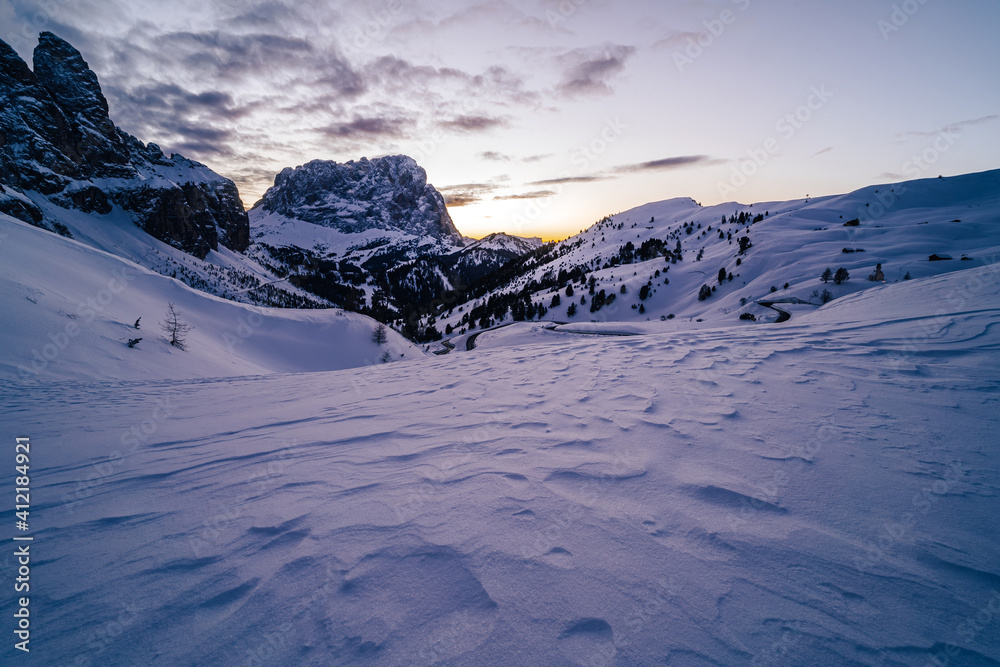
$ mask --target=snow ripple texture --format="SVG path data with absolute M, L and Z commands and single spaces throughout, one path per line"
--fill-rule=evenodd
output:
M 31 610 L 45 625 L 39 644 L 53 664 L 484 665 L 925 665 L 953 650 L 950 664 L 995 665 L 1000 659 L 997 417 L 1000 292 L 994 279 L 961 308 L 941 311 L 970 274 L 959 273 L 868 292 L 783 325 L 613 337 L 547 332 L 537 342 L 349 371 L 212 380 L 64 384 L 4 393 L 4 431 L 25 431 L 36 443 L 37 583 Z

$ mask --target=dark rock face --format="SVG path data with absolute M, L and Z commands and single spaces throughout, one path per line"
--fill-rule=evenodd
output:
M 276 176 L 274 185 L 254 207 L 300 220 L 350 233 L 358 233 L 373 229 L 404 232 L 419 237 L 430 237 L 461 247 L 465 242 L 448 214 L 442 195 L 427 180 L 426 172 L 412 158 L 405 156 L 388 156 L 370 160 L 366 158 L 342 164 L 334 162 L 317 160 L 293 169 L 287 168 Z
M 105 193 L 97 187 L 91 186 L 74 191 L 66 193 L 73 207 L 77 208 L 88 213 L 97 213 L 103 215 L 111 212 L 113 207 Z
M 249 246 L 249 221 L 234 183 L 198 163 L 176 155 L 167 159 L 155 144 L 146 145 L 117 128 L 109 117 L 108 105 L 97 78 L 77 50 L 57 36 L 43 32 L 33 55 L 34 72 L 7 44 L 0 40 L 0 182 L 18 193 L 36 192 L 61 206 L 99 214 L 110 213 L 115 203 L 133 214 L 134 223 L 155 237 L 201 258 L 221 245 L 241 252 Z M 25 205 L 12 202 L 5 207 L 30 216 Z
M 42 33 L 34 53 L 34 73 L 38 81 L 50 94 L 67 116 L 76 116 L 77 122 L 85 122 L 109 139 L 116 134 L 114 124 L 110 121 L 108 104 L 102 92 L 96 75 L 89 67 L 77 50 L 51 33 Z
M 245 216 L 235 185 L 206 188 L 201 184 L 186 183 L 174 188 L 150 188 L 142 186 L 116 193 L 115 202 L 145 221 L 143 228 L 156 238 L 169 239 L 186 251 L 202 258 L 211 250 L 217 249 L 218 244 L 241 251 L 249 246 L 249 226 L 241 224 Z
M 4 187 L 0 185 L 0 212 L 32 225 L 38 225 L 42 222 L 44 215 L 42 211 L 34 204 L 30 202 L 8 194 Z

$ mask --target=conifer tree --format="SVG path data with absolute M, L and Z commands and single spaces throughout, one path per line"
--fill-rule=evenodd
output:
M 168 334 L 170 344 L 175 347 L 181 350 L 186 350 L 186 341 L 187 335 L 194 327 L 180 320 L 180 311 L 176 309 L 173 303 L 168 303 L 167 317 L 164 321 L 160 323 L 161 329 Z

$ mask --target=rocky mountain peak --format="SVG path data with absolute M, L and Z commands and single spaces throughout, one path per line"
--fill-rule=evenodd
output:
M 461 247 L 464 243 L 448 212 L 441 194 L 427 182 L 427 173 L 410 156 L 397 155 L 371 159 L 365 158 L 341 164 L 330 161 L 316 160 L 295 168 L 286 168 L 276 176 L 274 185 L 255 206 L 288 217 L 349 233 L 359 233 L 373 229 L 404 232 L 415 236 L 430 237 Z
M 70 114 L 77 114 L 88 121 L 105 136 L 113 137 L 115 128 L 109 117 L 109 108 L 96 74 L 92 71 L 80 52 L 68 43 L 50 32 L 42 32 L 33 55 L 34 74 L 39 84 L 46 89 L 64 111 Z
M 234 183 L 200 164 L 175 155 L 167 159 L 155 145 L 148 146 L 117 128 L 109 116 L 109 107 L 97 77 L 77 49 L 52 33 L 42 32 L 33 56 L 34 72 L 9 45 L 0 40 L 0 183 L 7 189 L 0 193 L 0 211 L 52 230 L 54 226 L 31 201 L 45 199 L 58 206 L 101 215 L 110 213 L 116 204 L 129 213 L 136 225 L 160 240 L 201 258 L 220 244 L 241 252 L 249 246 L 249 221 Z
M 35 78 L 28 66 L 12 47 L 0 40 L 0 86 L 7 88 L 14 85 L 30 85 L 34 83 Z

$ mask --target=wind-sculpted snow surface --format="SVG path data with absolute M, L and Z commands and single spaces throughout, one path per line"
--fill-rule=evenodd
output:
M 4 398 L 3 431 L 30 434 L 37 449 L 35 572 L 31 614 L 45 623 L 36 647 L 49 664 L 386 665 L 992 665 L 1000 661 L 1000 573 L 996 539 L 1000 478 L 996 443 L 1000 338 L 1000 276 L 996 264 L 873 290 L 844 299 L 783 325 L 655 333 L 610 338 L 544 330 L 526 343 L 350 371 L 231 379 L 27 387 Z

